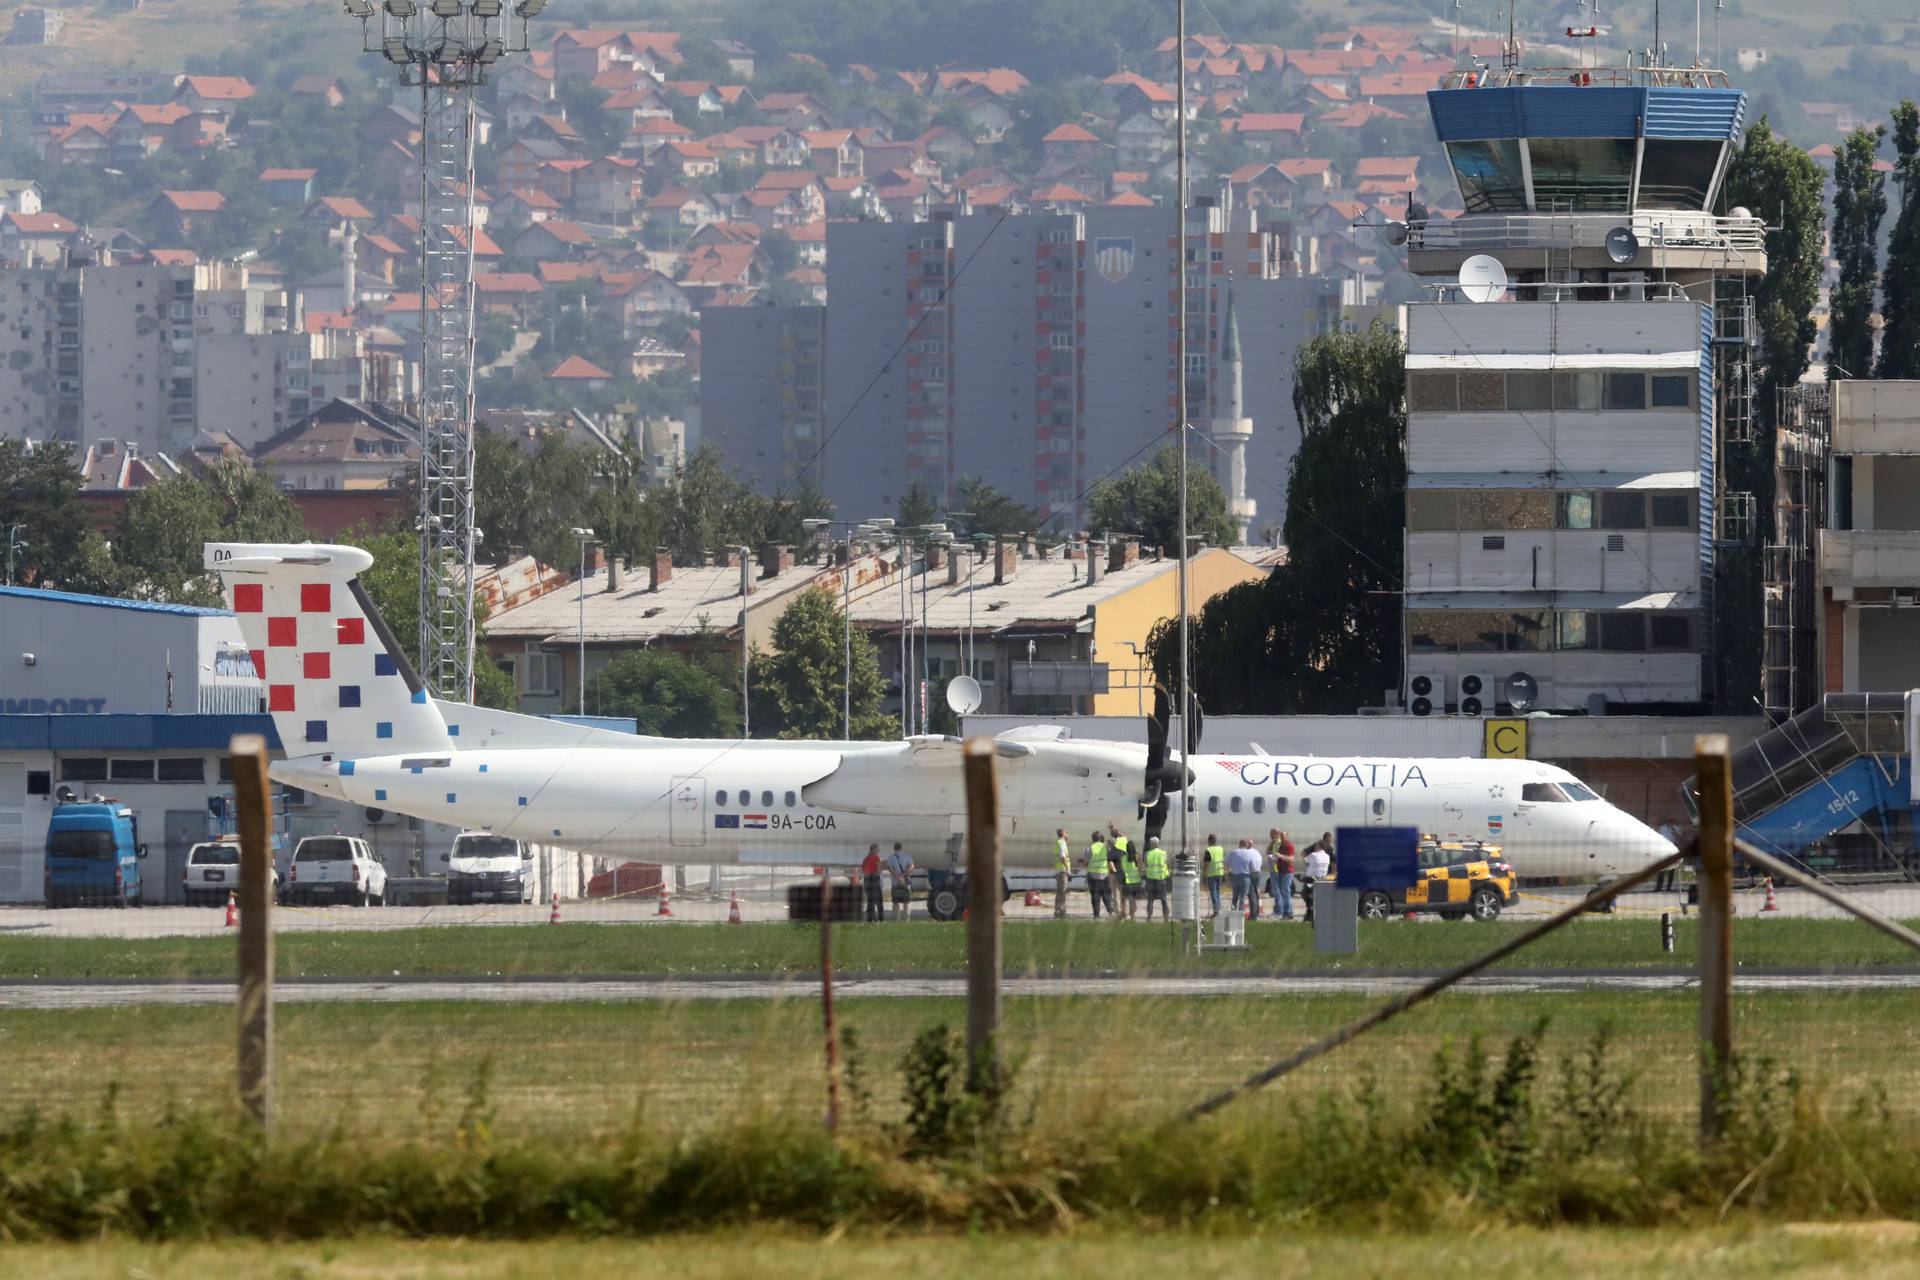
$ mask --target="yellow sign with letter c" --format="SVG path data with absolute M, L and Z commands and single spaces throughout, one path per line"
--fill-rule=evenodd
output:
M 1491 758 L 1523 759 L 1528 758 L 1528 727 L 1525 719 L 1490 719 L 1484 723 L 1484 757 Z

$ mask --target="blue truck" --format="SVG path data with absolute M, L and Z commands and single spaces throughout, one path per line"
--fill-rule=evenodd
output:
M 93 801 L 60 803 L 52 813 L 46 841 L 44 893 L 47 906 L 138 906 L 142 899 L 140 862 L 147 854 L 146 846 L 140 842 L 136 817 L 128 806 L 97 796 Z

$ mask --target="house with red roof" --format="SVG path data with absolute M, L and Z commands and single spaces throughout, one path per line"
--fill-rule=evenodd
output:
M 630 337 L 658 326 L 670 317 L 692 315 L 697 308 L 689 292 L 663 274 L 649 269 L 604 276 L 598 304 L 601 312 L 625 334 Z
M 826 104 L 812 94 L 804 91 L 775 91 L 762 96 L 758 103 L 761 114 L 770 122 L 799 131 L 820 128 L 829 113 Z
M 955 168 L 970 163 L 978 153 L 979 146 L 966 132 L 943 125 L 933 125 L 907 145 L 930 157 L 943 168 Z M 895 155 L 883 167 L 900 167 L 901 159 Z
M 650 81 L 644 81 L 631 88 L 617 91 L 604 98 L 601 109 L 617 131 L 624 133 L 650 119 L 673 119 L 672 107 L 663 88 Z
M 764 282 L 764 258 L 757 245 L 712 245 L 702 247 L 687 258 L 677 284 L 696 307 L 711 299 L 715 292 L 721 290 L 757 291 Z
M 550 383 L 593 391 L 604 389 L 612 375 L 579 355 L 568 356 L 545 376 Z
M 1224 130 L 1243 142 L 1264 147 L 1272 155 L 1276 148 L 1288 148 L 1297 146 L 1304 132 L 1306 118 L 1304 113 L 1292 112 L 1242 112 L 1223 125 Z
M 371 233 L 357 237 L 355 244 L 356 267 L 359 273 L 366 278 L 376 278 L 390 284 L 394 283 L 401 271 L 416 264 L 418 253 L 405 247 L 390 236 L 378 233 Z
M 508 226 L 525 226 L 559 215 L 560 202 L 542 190 L 519 188 L 511 191 L 494 204 L 494 214 L 499 221 Z
M 717 174 L 719 170 L 719 160 L 702 140 L 674 140 L 666 144 L 652 163 L 660 166 L 667 173 L 683 180 L 692 180 Z
M 623 224 L 630 221 L 642 190 L 643 176 L 639 162 L 631 158 L 615 156 L 592 160 L 574 173 L 572 208 L 577 215 Z
M 305 104 L 328 108 L 336 108 L 344 104 L 346 97 L 345 84 L 337 77 L 319 74 L 297 76 L 288 87 L 289 95 Z
M 266 193 L 269 203 L 277 207 L 302 207 L 311 201 L 313 180 L 318 170 L 311 168 L 269 168 L 262 171 L 257 179 Z
M 1150 182 L 1150 175 L 1144 170 L 1115 170 L 1110 177 L 1110 186 L 1117 195 L 1143 190 Z
M 474 277 L 474 299 L 476 307 L 484 314 L 503 315 L 516 318 L 523 317 L 544 292 L 544 284 L 535 274 L 520 272 L 484 272 L 476 270 Z
M 172 100 L 193 112 L 215 115 L 223 119 L 229 117 L 238 106 L 255 95 L 255 87 L 245 77 L 185 75 L 181 80 Z
M 117 165 L 133 165 L 174 145 L 175 150 L 191 148 L 194 133 L 191 126 L 181 131 L 176 143 L 176 131 L 182 123 L 195 120 L 195 113 L 185 105 L 176 102 L 160 104 L 130 104 L 117 115 L 109 131 L 109 141 L 113 162 Z
M 723 169 L 728 167 L 741 168 L 755 164 L 758 160 L 760 147 L 743 139 L 730 130 L 708 136 L 704 140 Z
M 1303 193 L 1332 190 L 1337 184 L 1331 161 L 1326 159 L 1292 157 L 1278 160 L 1275 165 L 1284 175 L 1295 183 L 1297 190 Z
M 1362 102 L 1335 107 L 1318 116 L 1318 123 L 1332 128 L 1355 129 L 1382 122 L 1407 122 L 1411 117 L 1397 110 L 1373 102 Z
M 30 214 L 10 212 L 0 216 L 0 261 L 15 266 L 24 267 L 60 264 L 79 231 L 76 225 L 58 213 L 45 212 Z
M 668 143 L 676 141 L 693 141 L 692 131 L 669 118 L 648 117 L 640 120 L 623 137 L 619 149 L 621 154 L 640 159 L 643 164 L 652 165 Z
M 533 263 L 549 260 L 582 259 L 592 248 L 592 240 L 586 231 L 571 221 L 554 218 L 536 223 L 526 228 L 510 242 L 510 257 L 515 261 Z
M 374 213 L 353 196 L 322 196 L 312 201 L 303 212 L 302 221 L 309 224 L 337 228 L 346 223 L 367 224 L 373 221 Z
M 756 225 L 765 230 L 787 227 L 810 220 L 810 212 L 801 205 L 795 192 L 756 189 L 742 193 L 740 198 L 745 214 Z
M 1041 173 L 1057 173 L 1077 166 L 1096 167 L 1102 162 L 1109 148 L 1101 139 L 1083 126 L 1073 123 L 1063 123 L 1047 133 L 1042 140 Z
M 75 166 L 96 168 L 109 166 L 111 154 L 109 134 L 118 114 L 70 113 L 66 124 L 52 127 L 40 145 L 41 158 L 51 167 Z
M 540 166 L 548 162 L 575 158 L 573 152 L 550 140 L 520 137 L 499 152 L 496 164 L 498 185 L 507 189 L 536 185 Z
M 573 183 L 575 175 L 589 163 L 586 159 L 567 158 L 544 161 L 536 170 L 534 183 L 537 188 L 561 203 L 563 207 L 570 204 L 574 196 Z
M 1149 110 L 1137 110 L 1123 118 L 1116 127 L 1115 161 L 1118 165 L 1130 168 L 1154 166 L 1173 150 L 1171 118 L 1163 119 Z
M 163 191 L 147 205 L 147 221 L 158 237 L 178 242 L 187 239 L 196 227 L 225 208 L 225 197 L 214 191 Z
M 1169 121 L 1173 120 L 1177 105 L 1176 93 L 1174 88 L 1131 72 L 1121 72 L 1105 78 L 1095 96 L 1096 108 L 1103 117 L 1116 120 L 1138 111 L 1150 111 Z
M 669 187 L 644 201 L 644 214 L 649 225 L 661 230 L 671 239 L 676 232 L 689 233 L 719 219 L 719 212 L 716 201 L 696 189 L 680 187 Z
M 802 136 L 808 146 L 810 166 L 818 173 L 837 177 L 858 176 L 863 172 L 863 145 L 852 129 L 803 130 Z

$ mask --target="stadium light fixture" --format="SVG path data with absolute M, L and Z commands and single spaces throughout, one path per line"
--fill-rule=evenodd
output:
M 481 64 L 490 64 L 496 62 L 505 51 L 504 43 L 496 39 L 491 39 L 481 42 L 475 49 L 473 55 L 475 61 Z
M 374 5 L 368 0 L 343 0 L 343 6 L 348 15 L 363 21 L 372 17 L 376 11 Z
M 543 11 L 547 4 L 547 0 L 517 0 L 514 9 L 515 14 L 524 19 L 531 19 Z
M 464 11 L 462 0 L 431 0 L 429 10 L 433 16 L 444 19 L 456 18 L 462 15 Z
M 503 0 L 472 0 L 470 11 L 474 17 L 486 20 L 498 18 L 502 15 L 504 8 Z
M 394 18 L 404 20 L 414 17 L 418 12 L 418 7 L 414 0 L 385 0 L 385 8 L 388 14 Z

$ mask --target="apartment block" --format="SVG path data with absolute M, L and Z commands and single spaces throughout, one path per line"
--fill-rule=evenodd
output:
M 1831 384 L 1831 526 L 1818 532 L 1818 573 L 1827 692 L 1902 691 L 1920 687 L 1920 381 L 1838 381 Z

